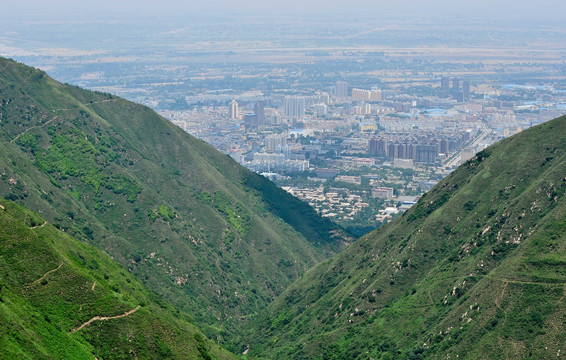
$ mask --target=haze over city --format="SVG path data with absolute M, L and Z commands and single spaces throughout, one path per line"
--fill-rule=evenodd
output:
M 242 1 L 216 0 L 203 2 L 199 1 L 190 1 L 170 0 L 158 2 L 145 0 L 141 1 L 125 0 L 119 2 L 106 0 L 94 2 L 79 2 L 68 0 L 49 1 L 31 0 L 23 2 L 4 1 L 3 8 L 16 13 L 20 12 L 29 14 L 39 12 L 51 15 L 64 14 L 71 14 L 82 15 L 85 19 L 91 14 L 101 15 L 110 14 L 181 15 L 188 15 L 195 12 L 208 12 L 210 16 L 229 13 L 246 14 L 264 14 L 275 15 L 279 14 L 300 16 L 326 13 L 368 15 L 368 13 L 392 13 L 397 15 L 432 14 L 436 15 L 496 17 L 520 16 L 527 22 L 534 17 L 559 20 L 561 14 L 566 8 L 563 2 L 558 0 L 530 1 L 525 0 L 515 1 L 508 0 L 502 1 L 479 0 L 475 1 L 449 1 L 445 0 L 423 1 L 414 0 L 384 1 L 377 1 L 355 0 L 346 2 L 334 0 L 328 1 L 301 1 L 297 0 L 283 1 L 270 1 L 248 0 Z

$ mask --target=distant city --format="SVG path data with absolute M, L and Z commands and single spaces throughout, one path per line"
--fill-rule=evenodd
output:
M 270 178 L 291 193 L 308 202 L 324 216 L 331 217 L 346 226 L 364 225 L 370 227 L 389 220 L 415 202 L 421 194 L 454 169 L 494 142 L 565 113 L 566 92 L 552 87 L 506 84 L 490 91 L 481 91 L 490 85 L 441 76 L 437 85 L 423 90 L 408 88 L 406 92 L 383 90 L 378 87 L 363 89 L 341 80 L 326 88 L 302 91 L 300 95 L 285 95 L 263 87 L 249 92 L 214 94 L 204 92 L 199 96 L 186 97 L 187 106 L 193 109 L 177 110 L 158 109 L 161 114 L 186 131 L 206 141 L 251 170 Z M 373 210 L 364 212 L 364 207 Z
M 319 213 L 360 235 L 399 215 L 417 201 L 420 196 L 457 167 L 494 142 L 566 113 L 566 53 L 562 36 L 542 25 L 541 32 L 524 33 L 517 24 L 502 29 L 471 23 L 433 23 L 425 18 L 410 22 L 411 32 L 389 25 L 384 17 L 382 27 L 364 32 L 363 26 L 347 21 L 324 32 L 329 27 L 320 19 L 313 19 L 305 37 L 296 35 L 285 37 L 276 34 L 290 24 L 281 23 L 279 28 L 269 27 L 267 20 L 247 21 L 244 30 L 229 22 L 217 35 L 194 24 L 177 32 L 156 33 L 151 46 L 138 39 L 124 49 L 111 48 L 101 52 L 39 52 L 30 48 L 16 48 L 12 37 L 0 38 L 0 49 L 17 60 L 43 68 L 57 79 L 94 90 L 112 93 L 151 107 L 185 131 L 207 142 L 249 169 L 266 176 L 287 191 L 312 205 Z M 230 44 L 222 36 L 232 30 L 241 37 Z M 192 45 L 180 45 L 183 32 Z M 552 48 L 547 47 L 549 39 L 555 42 Z M 88 31 L 78 25 L 76 31 Z M 145 45 L 148 53 L 139 53 Z M 343 37 L 341 32 L 354 34 Z

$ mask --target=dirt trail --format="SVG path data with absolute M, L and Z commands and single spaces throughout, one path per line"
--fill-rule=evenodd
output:
M 115 101 L 115 99 L 104 99 L 106 100 L 97 101 L 97 102 L 81 104 L 77 107 L 71 108 L 64 108 L 52 110 L 52 112 L 65 111 L 77 110 L 83 108 L 94 105 L 107 102 Z M 18 135 L 9 142 L 13 143 L 19 139 L 22 135 L 26 134 L 30 130 L 44 127 L 58 118 L 58 116 L 54 116 L 53 118 L 46 122 L 40 125 L 30 127 Z
M 69 333 L 73 333 L 78 331 L 91 324 L 92 322 L 97 321 L 105 321 L 109 320 L 116 319 L 128 316 L 136 312 L 140 307 L 141 306 L 137 306 L 137 307 L 123 314 L 114 316 L 106 317 L 96 316 L 84 323 L 78 327 L 68 332 Z
M 52 119 L 42 124 L 37 126 L 33 126 L 27 129 L 18 135 L 9 142 L 13 143 L 18 140 L 21 136 L 25 134 L 29 131 L 33 129 L 40 128 L 44 127 L 58 118 L 58 116 L 54 116 Z
M 108 102 L 112 102 L 116 100 L 117 99 L 104 99 L 106 100 L 102 100 L 90 103 L 81 103 L 79 106 L 71 108 L 63 108 L 52 110 L 52 112 L 64 111 L 68 111 L 77 110 L 83 108 L 87 108 L 85 107 L 90 106 L 102 103 Z
M 41 228 L 45 226 L 47 223 L 48 222 L 44 222 L 43 224 L 31 227 L 29 228 L 32 229 Z
M 36 284 L 40 282 L 47 276 L 52 273 L 57 271 L 58 270 L 63 266 L 63 261 L 57 268 L 47 271 L 43 276 L 36 280 L 32 283 L 30 284 L 32 285 Z
M 3 68 L 2 69 L 1 71 L 0 69 L 0 73 L 5 71 L 5 70 L 10 64 L 10 62 L 7 62 Z

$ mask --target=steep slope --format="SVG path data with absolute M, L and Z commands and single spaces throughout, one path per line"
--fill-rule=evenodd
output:
M 56 82 L 41 71 L 0 58 L 0 195 L 27 206 L 70 234 L 103 249 L 152 289 L 182 309 L 190 312 L 205 332 L 221 341 L 243 322 L 261 309 L 308 268 L 344 246 L 344 233 L 335 225 L 317 215 L 310 207 L 279 189 L 262 177 L 250 172 L 203 142 L 188 135 L 147 108 L 107 94 L 89 92 Z
M 251 358 L 306 359 L 383 359 L 454 358 L 483 359 L 554 358 L 564 352 L 566 311 L 565 293 L 566 279 L 566 139 L 566 117 L 561 117 L 504 140 L 481 152 L 442 181 L 400 218 L 360 239 L 340 254 L 319 264 L 284 292 L 267 310 L 241 348 L 251 347 L 248 353 Z
M 189 323 L 188 319 L 154 295 L 123 268 L 110 259 L 107 255 L 75 240 L 49 224 L 39 215 L 8 201 L 0 200 L 0 350 L 0 359 L 95 359 L 128 358 L 211 359 L 229 359 L 234 357 L 204 337 L 198 329 Z

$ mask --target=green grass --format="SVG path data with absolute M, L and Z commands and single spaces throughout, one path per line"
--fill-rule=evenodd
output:
M 186 315 L 176 310 L 163 300 L 157 297 L 124 269 L 103 253 L 68 236 L 44 221 L 39 215 L 8 201 L 0 200 L 0 344 L 2 349 L 0 358 L 7 359 L 21 358 L 38 359 L 91 359 L 95 357 L 107 359 L 135 356 L 139 358 L 204 359 L 228 359 L 234 357 L 203 336 Z M 115 317 L 133 310 L 137 310 L 127 316 L 93 322 L 76 331 L 83 324 L 96 317 Z

